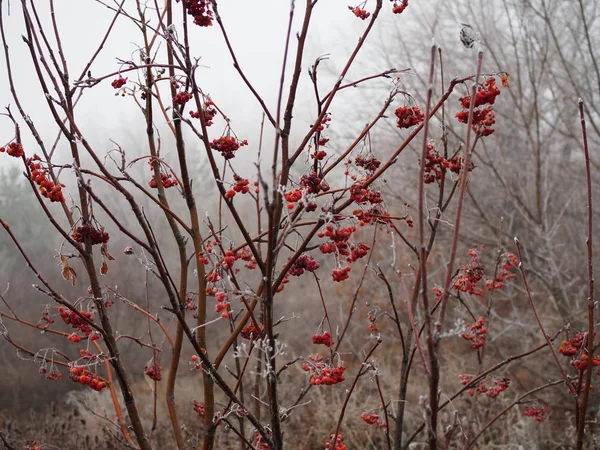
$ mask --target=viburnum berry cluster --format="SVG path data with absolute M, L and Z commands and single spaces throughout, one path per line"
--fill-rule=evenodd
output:
M 5 152 L 10 156 L 17 158 L 21 158 L 24 154 L 24 150 L 22 144 L 16 142 L 12 142 L 7 146 L 9 147 L 3 147 L 5 146 L 0 147 L 0 153 L 4 153 Z
M 156 358 L 152 357 L 145 366 L 145 375 L 151 379 L 157 381 L 162 381 L 162 367 L 159 363 Z
M 312 342 L 317 345 L 321 344 L 330 347 L 335 343 L 332 338 L 331 334 L 329 332 L 325 332 L 321 334 L 316 334 L 312 336 Z
M 333 434 L 331 434 L 329 439 L 325 441 L 325 450 L 347 450 L 347 446 L 343 443 L 343 438 L 342 434 L 337 434 L 337 436 Z M 335 439 L 335 442 L 331 442 L 334 441 Z
M 91 388 L 96 391 L 100 391 L 106 387 L 107 383 L 104 381 L 97 375 L 84 368 L 83 366 L 72 366 L 69 371 L 70 371 L 70 376 L 74 383 L 78 383 L 82 385 L 87 385 Z
M 480 250 L 475 246 L 469 250 L 468 253 L 471 258 L 469 262 L 461 268 L 453 285 L 454 288 L 462 292 L 465 292 L 474 295 L 482 295 L 483 290 L 478 284 L 484 276 L 485 266 L 480 260 Z
M 71 235 L 74 240 L 78 242 L 83 243 L 86 237 L 89 237 L 90 241 L 92 245 L 103 244 L 107 243 L 110 237 L 108 233 L 103 230 L 104 229 L 99 230 L 89 225 L 82 225 L 77 227 L 76 226 L 74 233 Z
M 65 198 L 62 192 L 62 188 L 66 186 L 63 184 L 56 184 L 51 180 L 49 178 L 47 169 L 42 166 L 40 157 L 36 154 L 31 158 L 26 159 L 26 163 L 30 171 L 30 179 L 38 185 L 40 193 L 43 197 L 47 198 L 52 202 L 58 202 L 65 203 Z
M 183 0 L 182 3 L 188 15 L 193 16 L 195 24 L 201 27 L 205 27 L 212 26 L 213 22 L 213 12 L 211 9 L 211 4 L 210 0 Z M 179 2 L 182 0 L 177 0 L 175 1 Z
M 407 8 L 408 4 L 408 0 L 395 0 L 393 1 L 392 12 L 395 14 L 400 14 Z
M 291 276 L 299 276 L 303 274 L 305 270 L 309 272 L 313 272 L 317 270 L 320 266 L 318 262 L 313 258 L 309 255 L 305 253 L 299 256 L 289 270 L 288 273 Z
M 385 421 L 381 419 L 380 415 L 373 412 L 370 413 L 366 412 L 362 412 L 360 418 L 365 422 L 370 425 L 376 425 L 382 428 L 386 428 L 386 424 Z
M 93 328 L 87 323 L 78 315 L 74 312 L 68 309 L 61 305 L 58 309 L 59 314 L 62 320 L 73 328 L 78 330 L 86 336 L 90 336 L 93 332 Z M 91 321 L 93 320 L 93 313 L 83 310 L 80 311 L 80 315 Z
M 495 102 L 496 98 L 500 93 L 500 89 L 496 85 L 496 80 L 494 76 L 486 78 L 482 86 L 478 86 L 476 94 L 472 122 L 473 129 L 479 136 L 488 136 L 495 131 L 491 128 L 495 123 L 495 114 L 492 106 Z M 456 113 L 457 120 L 462 123 L 468 123 L 469 109 L 471 105 L 471 95 L 460 98 L 459 101 L 463 110 Z M 480 107 L 484 105 L 489 105 L 484 108 Z
M 487 335 L 488 329 L 484 322 L 484 318 L 480 317 L 474 324 L 470 325 L 465 325 L 465 332 L 461 333 L 461 337 L 473 343 L 471 348 L 476 349 L 483 347 L 485 344 L 485 340 Z
M 240 147 L 248 145 L 248 141 L 246 140 L 241 141 L 234 137 L 228 136 L 223 136 L 219 138 L 212 141 L 210 145 L 213 150 L 220 152 L 222 156 L 226 159 L 231 159 L 235 157 L 235 153 Z
M 476 387 L 472 389 L 467 390 L 467 393 L 472 396 L 476 394 L 484 394 L 491 399 L 495 398 L 503 392 L 509 387 L 510 383 L 510 378 L 503 378 L 501 379 L 495 379 L 493 384 L 491 387 L 487 387 L 483 382 L 478 383 Z M 473 380 L 473 376 L 469 375 L 461 374 L 457 376 L 463 385 L 468 385 Z
M 533 405 L 524 410 L 524 415 L 528 417 L 534 417 L 536 421 L 541 422 L 545 422 L 547 419 L 547 413 L 551 407 L 548 405 L 542 406 Z
M 127 82 L 128 78 L 123 78 L 122 76 L 118 76 L 120 77 L 112 81 L 111 86 L 115 89 L 119 89 L 123 87 Z
M 335 367 L 323 361 L 323 357 L 317 354 L 317 355 L 309 355 L 309 361 L 302 364 L 302 369 L 310 374 L 310 383 L 313 385 L 332 385 L 345 381 L 343 374 L 347 368 L 340 364 L 339 366 Z
M 215 104 L 211 100 L 207 100 L 204 104 L 201 111 L 204 117 L 206 127 L 210 127 L 213 123 L 213 119 L 218 114 L 216 108 L 214 108 Z M 189 111 L 192 118 L 200 119 L 200 112 Z
M 363 20 L 367 19 L 371 14 L 364 9 L 363 8 L 363 7 L 358 6 L 352 7 L 354 6 L 348 6 L 348 9 L 351 10 L 354 15 L 359 18 Z M 363 4 L 360 6 L 364 6 L 364 2 Z
M 418 107 L 414 106 L 403 106 L 396 109 L 394 114 L 397 118 L 397 122 L 396 126 L 399 128 L 409 128 L 419 124 L 424 121 L 424 115 Z

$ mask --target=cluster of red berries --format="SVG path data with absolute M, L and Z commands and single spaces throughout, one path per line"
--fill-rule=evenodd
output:
M 407 8 L 408 4 L 408 0 L 403 0 L 397 1 L 399 0 L 394 0 L 393 4 L 392 11 L 395 14 L 400 14 Z
M 193 402 L 193 408 L 196 413 L 201 417 L 204 417 L 206 412 L 206 408 L 205 403 L 197 402 L 195 399 Z
M 237 138 L 228 136 L 223 136 L 219 138 L 212 141 L 210 145 L 213 150 L 220 152 L 222 156 L 226 159 L 231 159 L 235 157 L 235 152 L 242 146 L 248 145 L 248 140 L 239 141 Z
M 446 171 L 449 170 L 455 173 L 460 173 L 462 166 L 460 159 L 457 155 L 453 156 L 450 160 L 447 160 L 442 156 L 436 153 L 433 145 L 430 143 L 427 147 L 427 152 L 424 170 L 424 182 L 427 184 L 432 183 L 443 178 Z M 474 166 L 472 162 L 469 168 L 470 172 Z
M 106 387 L 107 383 L 101 380 L 97 375 L 93 373 L 81 366 L 74 366 L 70 368 L 70 373 L 71 379 L 75 382 L 83 385 L 87 385 L 91 388 L 96 391 L 100 391 Z
M 505 254 L 505 259 L 501 266 L 501 271 L 497 275 L 495 281 L 487 280 L 485 284 L 488 290 L 498 289 L 504 286 L 505 281 L 516 277 L 516 274 L 511 272 L 518 264 L 518 260 L 517 256 L 511 253 Z
M 318 194 L 320 192 L 326 192 L 330 190 L 328 183 L 323 180 L 314 172 L 308 175 L 302 175 L 300 181 L 300 185 L 308 191 L 308 193 L 314 194 Z
M 72 236 L 74 240 L 81 243 L 84 242 L 85 238 L 88 236 L 92 245 L 100 244 L 104 244 L 108 242 L 109 238 L 109 234 L 103 230 L 99 230 L 91 226 L 87 225 L 77 226 Z
M 350 188 L 350 199 L 359 205 L 368 203 L 371 204 L 379 204 L 383 202 L 383 199 L 380 192 L 372 190 L 370 187 L 364 187 L 364 183 L 359 180 L 354 183 Z
M 331 365 L 324 362 L 322 356 L 318 355 L 309 355 L 309 361 L 302 364 L 302 369 L 310 374 L 310 383 L 313 385 L 333 385 L 344 381 L 343 373 L 347 369 L 342 365 L 334 368 Z
M 372 207 L 365 210 L 357 209 L 353 211 L 353 216 L 359 221 L 359 225 L 362 226 L 369 223 L 388 223 L 390 220 L 388 211 L 384 208 L 376 205 Z M 407 219 L 407 224 L 409 221 Z
M 232 269 L 234 265 L 237 258 L 235 252 L 231 250 L 226 250 L 221 265 L 224 270 L 228 270 Z
M 359 155 L 355 157 L 354 162 L 355 165 L 365 170 L 367 173 L 372 174 L 380 167 L 381 161 L 373 156 L 368 158 L 365 158 Z
M 202 113 L 204 117 L 206 127 L 210 127 L 213 123 L 213 120 L 217 113 L 217 110 L 212 106 L 216 105 L 210 100 L 206 101 L 202 110 Z M 200 112 L 190 111 L 191 117 L 199 119 L 200 117 Z
M 312 342 L 317 345 L 322 344 L 328 347 L 330 347 L 335 343 L 332 338 L 331 334 L 329 332 L 325 332 L 322 334 L 316 334 L 312 336 Z
M 322 243 L 319 247 L 321 252 L 325 254 L 332 253 L 338 251 L 345 256 L 350 255 L 348 250 L 349 246 L 348 241 L 351 236 L 356 230 L 356 228 L 352 226 L 344 227 L 336 227 L 332 225 L 327 225 L 324 229 L 318 232 L 318 237 L 325 237 L 329 238 L 329 242 Z
M 418 107 L 414 106 L 403 106 L 395 109 L 395 114 L 397 118 L 397 122 L 396 126 L 399 128 L 409 128 L 413 126 L 417 125 L 424 121 L 424 115 Z
M 42 450 L 42 448 L 38 443 L 37 441 L 27 441 L 26 444 L 26 449 L 29 450 Z
M 354 15 L 359 18 L 363 20 L 367 19 L 370 15 L 370 13 L 363 9 L 364 8 L 348 6 L 349 10 L 351 10 Z
M 329 122 L 331 122 L 331 114 L 329 113 L 327 113 L 321 121 L 320 125 L 317 127 L 316 132 L 319 133 L 323 131 L 326 127 L 329 127 Z
M 324 159 L 327 154 L 324 150 L 318 150 L 311 154 L 311 158 L 320 161 Z M 321 142 L 322 140 L 318 141 Z
M 296 260 L 289 270 L 287 275 L 295 276 L 299 276 L 303 274 L 305 270 L 309 272 L 313 272 L 317 270 L 320 266 L 318 262 L 308 254 L 301 254 Z
M 123 87 L 127 82 L 127 78 L 122 78 L 124 77 L 118 76 L 120 77 L 112 81 L 111 86 L 115 89 L 119 89 Z
M 375 424 L 382 428 L 386 428 L 386 424 L 385 421 L 381 419 L 379 415 L 375 413 L 371 413 L 363 412 L 360 417 L 364 421 L 368 424 L 371 425 Z
M 78 315 L 74 312 L 68 309 L 61 305 L 58 309 L 61 319 L 67 324 L 83 333 L 86 336 L 90 336 L 93 331 L 92 327 L 88 324 Z M 87 311 L 84 310 L 80 311 L 81 317 L 82 316 L 91 321 L 93 320 L 93 314 Z
M 579 358 L 575 358 L 571 360 L 570 365 L 574 367 L 578 370 L 580 371 L 584 371 L 587 369 L 588 365 L 588 357 L 587 353 L 583 353 Z M 594 367 L 600 366 L 600 357 L 594 357 L 592 363 Z
M 215 298 L 216 302 L 215 309 L 216 312 L 220 312 L 222 318 L 228 318 L 232 312 L 229 308 L 229 304 L 230 304 L 227 300 L 227 293 L 224 291 L 217 291 L 215 294 Z
M 151 379 L 157 381 L 162 381 L 162 367 L 154 357 L 145 365 L 145 375 Z
M 465 325 L 465 332 L 461 333 L 461 337 L 471 342 L 473 349 L 477 349 L 483 347 L 485 344 L 485 340 L 487 335 L 488 329 L 484 321 L 483 317 L 480 317 L 474 324 L 470 325 Z
M 99 359 L 98 355 L 97 355 L 93 353 L 88 350 L 84 349 L 80 349 L 80 357 L 90 362 L 97 361 L 95 360 Z
M 194 17 L 194 23 L 201 27 L 205 27 L 212 26 L 213 22 L 213 12 L 211 9 L 211 4 L 210 0 L 183 0 L 183 5 L 186 10 L 188 15 Z M 178 2 L 182 0 L 176 0 Z
M 509 387 L 510 383 L 510 378 L 504 378 L 499 380 L 494 380 L 494 385 L 488 388 L 484 383 L 479 383 L 476 387 L 476 389 L 471 389 L 467 390 L 467 393 L 472 396 L 476 394 L 484 394 L 491 399 L 495 398 Z M 469 375 L 462 374 L 458 376 L 462 384 L 465 385 L 469 384 L 472 381 L 473 377 Z
M 560 353 L 566 356 L 574 356 L 579 354 L 581 350 L 584 346 L 587 340 L 587 333 L 577 333 L 573 337 L 568 339 L 567 341 L 563 341 L 561 346 L 559 348 Z
M 525 416 L 529 417 L 533 417 L 539 422 L 545 422 L 547 419 L 547 413 L 550 408 L 549 404 L 543 407 L 533 405 L 529 407 L 524 411 Z
M 58 370 L 54 364 L 53 363 L 49 371 L 48 370 L 45 366 L 41 366 L 38 373 L 46 375 L 46 379 L 50 380 L 51 381 L 55 381 L 59 380 L 62 376 L 62 373 Z
M 181 106 L 186 104 L 187 102 L 193 98 L 193 95 L 187 92 L 178 92 L 173 99 L 173 103 Z
M 48 171 L 42 166 L 40 157 L 36 154 L 31 158 L 27 159 L 26 163 L 31 172 L 30 179 L 39 186 L 40 194 L 48 199 L 52 202 L 65 202 L 65 198 L 62 192 L 62 188 L 66 185 L 62 184 L 56 185 L 48 176 Z
M 169 188 L 175 186 L 179 184 L 177 180 L 178 179 L 173 178 L 172 174 L 168 174 L 161 172 L 160 173 L 160 177 L 162 181 L 162 184 L 164 188 Z M 158 184 L 154 175 L 150 180 L 148 184 L 151 188 L 158 188 Z
M 254 448 L 257 450 L 269 450 L 269 447 L 268 443 L 263 440 L 262 436 L 258 433 L 257 433 L 254 440 Z
M 468 254 L 472 257 L 468 264 L 464 265 L 461 269 L 453 285 L 454 288 L 462 292 L 466 292 L 473 295 L 480 295 L 484 292 L 478 285 L 479 281 L 483 278 L 485 269 L 486 266 L 480 261 L 480 250 L 476 247 L 469 249 Z
M 18 158 L 22 157 L 24 154 L 24 150 L 22 144 L 15 142 L 13 142 L 8 145 L 8 148 L 4 147 L 0 147 L 0 153 L 4 153 L 5 152 L 10 156 L 12 156 Z
M 347 446 L 343 443 L 343 437 L 341 434 L 337 434 L 337 436 L 333 434 L 331 434 L 329 439 L 325 441 L 325 450 L 347 450 Z M 335 438 L 335 442 L 333 444 L 332 442 Z
M 495 122 L 495 115 L 492 106 L 495 102 L 496 98 L 500 93 L 500 89 L 496 85 L 495 77 L 488 77 L 484 82 L 483 86 L 479 86 L 476 93 L 473 117 L 472 122 L 473 130 L 482 136 L 488 136 L 495 131 L 491 128 Z M 467 96 L 459 99 L 459 101 L 463 110 L 456 113 L 457 120 L 462 123 L 468 123 L 468 119 L 469 109 L 471 105 L 471 96 Z M 505 83 L 505 79 L 503 76 L 502 80 L 503 86 Z M 489 105 L 484 108 L 478 108 L 484 105 Z
M 245 339 L 253 341 L 259 339 L 262 335 L 264 331 L 264 325 L 260 324 L 259 323 L 258 330 L 252 320 L 251 323 L 243 327 L 240 333 L 240 336 Z

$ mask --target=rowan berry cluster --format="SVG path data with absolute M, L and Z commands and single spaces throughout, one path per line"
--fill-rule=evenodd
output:
M 359 155 L 355 157 L 354 162 L 355 165 L 363 169 L 371 176 L 381 165 L 381 161 L 373 156 L 366 158 Z
M 379 204 L 383 202 L 383 199 L 380 192 L 372 190 L 369 186 L 365 187 L 362 180 L 357 180 L 350 188 L 350 199 L 359 205 L 366 204 L 366 203 L 373 204 Z
M 444 157 L 436 153 L 433 144 L 429 143 L 427 146 L 427 152 L 424 170 L 424 183 L 429 184 L 441 180 L 444 176 L 447 170 L 448 170 L 454 173 L 460 173 L 462 166 L 460 159 L 457 155 L 453 156 L 450 160 L 445 159 Z M 471 171 L 474 167 L 472 162 L 468 170 Z
M 39 373 L 45 375 L 48 380 L 52 381 L 56 381 L 62 378 L 62 373 L 58 370 L 54 364 L 52 364 L 49 371 L 46 366 L 41 366 L 39 370 Z
M 65 198 L 62 192 L 63 184 L 56 185 L 53 181 L 49 179 L 48 172 L 41 164 L 41 158 L 36 154 L 31 158 L 27 159 L 26 163 L 30 171 L 30 179 L 39 186 L 40 194 L 44 197 L 48 198 L 51 202 L 58 202 L 65 203 Z
M 5 146 L 0 147 L 0 153 L 4 153 L 5 152 L 10 156 L 17 158 L 21 158 L 24 154 L 24 150 L 22 144 L 15 142 L 11 142 L 8 146 L 8 148 L 4 147 Z
M 384 420 L 381 420 L 380 416 L 378 414 L 371 412 L 372 413 L 364 412 L 360 416 L 363 421 L 364 421 L 368 424 L 371 425 L 375 424 L 382 428 L 386 428 L 386 424 Z
M 111 86 L 115 89 L 119 89 L 123 87 L 127 82 L 127 78 L 122 78 L 124 77 L 118 76 L 120 77 L 112 81 Z
M 162 367 L 154 357 L 145 365 L 145 375 L 151 379 L 155 381 L 162 381 Z
M 461 333 L 461 337 L 471 342 L 473 349 L 477 349 L 483 347 L 485 344 L 485 340 L 487 335 L 488 329 L 484 321 L 483 317 L 480 317 L 474 324 L 470 325 L 465 325 L 465 332 Z
M 101 244 L 107 243 L 110 237 L 108 233 L 102 230 L 99 230 L 89 225 L 82 225 L 77 227 L 72 235 L 71 235 L 74 240 L 81 243 L 84 242 L 85 238 L 88 236 L 92 245 Z
M 364 9 L 360 7 L 358 7 L 348 6 L 349 10 L 351 10 L 354 15 L 359 18 L 363 20 L 367 19 L 370 15 L 371 14 Z
M 316 334 L 312 336 L 312 342 L 317 345 L 322 344 L 328 347 L 330 347 L 335 343 L 332 338 L 331 334 L 329 332 L 325 332 L 322 334 Z
M 205 102 L 202 110 L 201 111 L 204 117 L 206 127 L 210 127 L 213 123 L 213 119 L 217 114 L 217 110 L 214 108 L 215 104 L 210 100 Z M 189 111 L 192 118 L 200 119 L 200 112 Z
M 178 92 L 173 99 L 173 103 L 181 106 L 186 104 L 187 102 L 193 98 L 193 95 L 187 92 Z
M 395 14 L 400 14 L 407 8 L 408 4 L 408 0 L 394 0 L 393 4 L 392 11 Z
M 397 122 L 396 126 L 399 128 L 409 128 L 413 126 L 417 125 L 424 121 L 424 115 L 418 107 L 414 106 L 403 106 L 395 109 L 395 115 L 397 118 Z
M 288 274 L 292 276 L 299 276 L 303 274 L 305 270 L 309 272 L 314 272 L 320 267 L 319 263 L 315 260 L 308 254 L 301 254 L 296 260 L 293 265 L 289 268 Z
M 106 387 L 107 383 L 101 380 L 97 375 L 93 373 L 81 366 L 72 366 L 70 369 L 70 376 L 73 381 L 82 385 L 87 385 L 91 388 L 96 391 L 100 391 Z
M 86 336 L 90 336 L 93 331 L 92 327 L 87 323 L 78 315 L 74 312 L 68 309 L 61 305 L 58 309 L 61 319 L 67 324 L 83 333 Z M 84 310 L 80 311 L 81 317 L 82 316 L 91 321 L 93 320 L 93 314 L 87 311 Z
M 251 320 L 251 323 L 243 327 L 240 333 L 240 336 L 245 339 L 253 341 L 259 339 L 262 335 L 264 331 L 264 325 L 260 324 L 259 323 L 258 330 L 255 325 Z
M 210 145 L 213 150 L 220 152 L 222 156 L 226 159 L 231 159 L 235 157 L 235 152 L 242 146 L 248 145 L 247 140 L 241 141 L 234 137 L 227 136 L 223 136 L 219 138 L 212 141 Z
M 468 264 L 464 265 L 461 269 L 453 285 L 454 288 L 462 292 L 466 292 L 473 295 L 480 295 L 483 293 L 483 289 L 478 286 L 479 281 L 483 278 L 485 269 L 486 266 L 480 261 L 480 250 L 476 247 L 469 249 L 468 254 L 472 257 Z
M 334 367 L 329 364 L 324 362 L 322 356 L 318 355 L 309 355 L 309 362 L 304 362 L 301 367 L 304 371 L 309 373 L 310 377 L 310 383 L 313 385 L 332 385 L 345 381 L 343 374 L 347 367 L 341 365 Z
M 201 27 L 205 27 L 212 26 L 213 22 L 213 12 L 211 9 L 211 4 L 210 0 L 183 0 L 183 5 L 188 15 L 194 17 L 194 23 Z M 175 1 L 179 2 L 182 0 L 177 0 Z
M 215 298 L 216 302 L 215 309 L 216 312 L 221 313 L 221 318 L 228 318 L 232 312 L 229 308 L 230 303 L 227 299 L 227 293 L 224 291 L 217 291 L 215 294 Z
M 474 389 L 467 390 L 467 393 L 472 396 L 476 394 L 484 394 L 491 399 L 496 398 L 499 394 L 503 392 L 509 387 L 510 383 L 510 378 L 495 379 L 492 387 L 488 387 L 482 382 L 478 384 Z M 473 376 L 469 375 L 462 374 L 458 376 L 458 377 L 463 385 L 467 385 L 473 380 Z
M 483 86 L 478 86 L 475 99 L 472 123 L 473 130 L 482 136 L 488 136 L 495 131 L 491 128 L 495 122 L 495 114 L 491 105 L 495 103 L 496 97 L 500 94 L 500 90 L 496 85 L 495 77 L 488 77 L 484 82 Z M 463 110 L 456 113 L 457 120 L 462 123 L 468 123 L 469 109 L 471 105 L 471 95 L 460 98 L 459 101 Z M 489 105 L 484 108 L 479 108 L 484 105 Z
M 545 422 L 547 419 L 547 413 L 550 408 L 549 404 L 543 407 L 533 405 L 529 407 L 524 411 L 525 416 L 530 417 L 534 417 L 536 421 L 541 422 Z
M 306 189 L 308 193 L 313 194 L 317 194 L 320 192 L 326 192 L 330 190 L 330 187 L 327 182 L 318 177 L 316 173 L 312 172 L 311 174 L 307 175 L 302 175 L 299 185 Z
M 269 446 L 267 442 L 264 442 L 264 441 L 261 435 L 257 433 L 254 440 L 254 448 L 257 450 L 269 450 Z
M 587 340 L 587 333 L 577 333 L 566 341 L 563 341 L 561 346 L 559 346 L 559 352 L 566 356 L 574 356 L 579 354 L 584 346 Z
M 197 402 L 195 399 L 193 402 L 193 408 L 196 413 L 201 417 L 204 417 L 206 412 L 206 408 L 205 403 Z
M 175 186 L 179 184 L 177 180 L 178 179 L 173 178 L 172 174 L 168 174 L 161 172 L 160 173 L 160 177 L 162 181 L 162 184 L 164 188 L 169 188 Z M 155 176 L 153 176 L 148 183 L 149 187 L 154 188 L 158 188 L 158 184 Z
M 570 365 L 574 367 L 578 370 L 580 371 L 584 371 L 587 369 L 588 365 L 588 355 L 585 353 L 579 357 L 572 360 L 571 359 Z M 600 357 L 594 357 L 592 363 L 594 367 L 600 366 Z
M 505 260 L 502 262 L 500 271 L 497 275 L 494 281 L 490 280 L 486 280 L 485 284 L 488 290 L 498 289 L 503 287 L 505 282 L 506 281 L 516 277 L 516 274 L 511 272 L 518 264 L 518 260 L 517 256 L 511 253 L 505 255 Z
M 337 434 L 337 437 L 333 434 L 331 434 L 329 439 L 325 441 L 325 450 L 347 450 L 347 446 L 343 443 L 343 437 L 341 434 Z M 335 438 L 335 442 L 333 444 L 332 440 L 333 442 Z

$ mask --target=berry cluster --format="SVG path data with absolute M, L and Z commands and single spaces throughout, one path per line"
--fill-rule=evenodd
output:
M 6 152 L 9 156 L 14 156 L 12 157 L 18 158 L 22 157 L 24 154 L 24 152 L 22 144 L 15 142 L 13 142 L 8 145 L 8 148 L 4 147 L 0 147 L 0 153 Z
M 300 185 L 308 191 L 306 192 L 313 194 L 317 194 L 320 192 L 326 192 L 330 190 L 330 187 L 327 182 L 320 179 L 315 172 L 314 172 L 309 175 L 302 175 L 300 181 Z
M 178 92 L 174 98 L 173 96 L 173 103 L 180 106 L 184 105 L 190 100 L 193 98 L 193 95 L 187 92 Z
M 74 312 L 68 309 L 61 305 L 58 309 L 61 319 L 67 324 L 83 333 L 86 336 L 90 336 L 93 330 L 91 326 L 84 321 L 81 317 Z M 82 316 L 91 321 L 93 318 L 92 313 L 84 310 L 80 311 L 81 316 Z
M 327 113 L 321 121 L 320 125 L 317 127 L 316 132 L 319 133 L 323 131 L 326 127 L 329 127 L 329 122 L 331 122 L 331 113 Z
M 232 187 L 235 192 L 245 194 L 249 192 L 250 188 L 249 184 L 250 184 L 248 179 L 244 179 L 240 176 L 236 174 L 234 176 L 234 180 L 236 184 Z
M 316 334 L 312 336 L 312 340 L 314 344 L 322 344 L 328 347 L 330 347 L 335 343 L 332 338 L 331 334 L 329 332 L 325 332 L 322 334 Z
M 325 441 L 325 450 L 347 450 L 347 446 L 343 443 L 343 437 L 340 433 L 336 435 L 332 434 L 329 439 Z M 335 438 L 335 442 L 333 444 L 332 442 Z
M 222 156 L 226 159 L 231 159 L 235 157 L 235 152 L 242 146 L 248 145 L 248 140 L 239 141 L 237 138 L 228 136 L 223 136 L 219 138 L 212 141 L 210 145 L 213 150 L 220 152 Z
M 240 333 L 240 336 L 245 339 L 253 341 L 259 339 L 262 335 L 264 331 L 264 325 L 260 324 L 259 323 L 258 330 L 255 325 L 251 320 L 251 323 L 243 327 Z
M 518 260 L 517 256 L 511 253 L 505 254 L 505 259 L 501 266 L 501 271 L 497 275 L 495 281 L 487 280 L 485 283 L 488 290 L 498 289 L 503 287 L 505 281 L 516 277 L 516 275 L 510 271 L 518 265 Z
M 347 369 L 342 365 L 334 368 L 331 365 L 324 362 L 322 356 L 318 355 L 309 355 L 309 362 L 302 363 L 302 369 L 310 374 L 310 383 L 313 385 L 333 385 L 344 381 L 343 373 Z
M 495 398 L 509 387 L 510 383 L 510 378 L 504 378 L 499 380 L 494 380 L 494 386 L 488 387 L 483 383 L 479 383 L 476 387 L 476 389 L 471 389 L 467 390 L 467 393 L 472 396 L 476 394 L 484 394 L 491 399 Z M 458 376 L 462 384 L 465 385 L 469 384 L 472 380 L 473 376 L 462 374 Z
M 70 368 L 70 376 L 73 381 L 82 385 L 87 385 L 91 387 L 94 391 L 100 391 L 107 386 L 107 383 L 101 380 L 97 375 L 93 373 L 81 366 L 74 366 Z
M 264 442 L 264 441 L 261 435 L 257 433 L 254 440 L 254 448 L 257 450 L 269 450 L 269 446 L 267 442 Z
M 65 198 L 62 192 L 63 184 L 56 185 L 48 176 L 48 172 L 41 164 L 41 158 L 36 154 L 31 158 L 27 159 L 26 163 L 31 173 L 30 179 L 39 186 L 40 194 L 48 199 L 52 202 L 58 202 L 65 203 Z
M 201 417 L 204 417 L 206 412 L 206 408 L 205 403 L 201 403 L 194 400 L 193 403 L 193 408 L 196 413 Z
M 118 76 L 120 77 L 112 81 L 111 86 L 115 89 L 119 89 L 123 87 L 127 82 L 127 78 L 122 78 L 124 77 Z
M 364 187 L 364 183 L 359 180 L 354 183 L 350 188 L 350 199 L 359 205 L 367 203 L 372 204 L 379 204 L 383 202 L 383 197 L 382 199 L 381 193 L 373 190 L 369 187 Z
M 393 4 L 392 11 L 395 14 L 400 14 L 407 8 L 408 4 L 408 0 L 394 0 Z
M 371 175 L 380 167 L 381 161 L 373 156 L 369 157 L 370 158 L 365 158 L 359 155 L 355 157 L 354 163 L 356 166 L 361 168 Z
M 436 153 L 433 144 L 429 143 L 427 146 L 427 152 L 424 170 L 424 182 L 427 184 L 441 180 L 444 176 L 445 172 L 448 170 L 455 173 L 460 173 L 462 166 L 460 159 L 457 155 L 453 156 L 450 160 L 447 160 L 442 156 Z M 472 162 L 468 170 L 471 171 L 474 166 Z
M 213 120 L 217 113 L 217 110 L 212 106 L 216 105 L 210 100 L 205 102 L 202 111 L 201 111 L 204 117 L 206 127 L 210 127 L 213 123 Z M 200 112 L 190 111 L 191 117 L 199 119 L 200 117 Z
M 309 272 L 314 272 L 320 267 L 319 263 L 315 260 L 308 254 L 303 254 L 298 257 L 294 263 L 290 268 L 287 275 L 295 276 L 299 276 L 303 274 L 305 270 Z
M 162 367 L 154 357 L 145 365 L 145 375 L 151 379 L 157 381 L 162 381 Z
M 573 337 L 568 339 L 567 341 L 563 341 L 561 346 L 559 348 L 560 353 L 566 356 L 574 356 L 579 354 L 584 346 L 584 345 L 587 340 L 587 333 L 577 333 Z
M 186 10 L 188 15 L 194 17 L 194 23 L 201 27 L 205 27 L 212 26 L 213 22 L 213 12 L 211 9 L 211 4 L 210 0 L 183 0 L 183 5 Z M 178 2 L 182 0 L 176 0 Z
M 375 424 L 381 427 L 385 429 L 386 425 L 385 421 L 381 420 L 380 416 L 379 415 L 375 413 L 371 413 L 363 412 L 360 417 L 364 421 L 368 424 L 371 425 Z
M 44 365 L 40 367 L 39 372 L 41 374 L 46 375 L 46 379 L 50 380 L 51 381 L 55 381 L 59 380 L 62 376 L 62 373 L 58 370 L 54 364 L 52 364 L 50 369 L 49 371 L 45 365 Z
M 549 404 L 543 407 L 533 405 L 529 407 L 524 411 L 525 416 L 529 417 L 533 417 L 539 422 L 543 422 L 547 420 L 547 413 L 550 408 Z
M 453 285 L 454 288 L 462 292 L 466 292 L 473 295 L 481 295 L 484 291 L 478 285 L 479 281 L 483 278 L 485 269 L 486 266 L 480 261 L 480 250 L 476 247 L 469 249 L 468 254 L 472 257 L 468 264 L 464 265 L 461 269 Z
M 370 15 L 370 13 L 363 9 L 364 8 L 348 6 L 349 10 L 351 10 L 354 15 L 359 18 L 363 20 L 367 19 Z
M 495 103 L 496 97 L 500 94 L 500 90 L 496 85 L 496 81 L 494 77 L 489 77 L 484 82 L 483 86 L 479 86 L 476 93 L 472 123 L 473 130 L 482 136 L 488 136 L 495 131 L 491 128 L 495 122 L 495 114 L 491 105 Z M 468 123 L 469 109 L 471 105 L 471 96 L 467 96 L 459 99 L 459 101 L 463 110 L 456 113 L 457 120 L 462 123 Z M 484 105 L 489 105 L 484 108 L 478 108 Z M 503 83 L 506 81 L 503 78 Z
M 414 106 L 403 106 L 395 109 L 395 114 L 397 118 L 397 128 L 409 128 L 413 126 L 417 125 L 424 121 L 424 115 L 418 107 Z
M 172 174 L 168 174 L 161 172 L 160 175 L 161 181 L 162 179 L 162 184 L 164 188 L 169 188 L 175 186 L 179 184 L 177 180 L 178 179 L 173 178 Z M 156 177 L 153 176 L 149 182 L 148 185 L 152 188 L 158 188 L 158 183 L 157 185 Z
M 488 329 L 484 321 L 483 317 L 480 317 L 474 324 L 470 325 L 465 325 L 465 332 L 461 333 L 461 337 L 473 343 L 471 348 L 476 349 L 483 347 L 485 345 L 485 341 Z
M 108 242 L 109 238 L 109 234 L 103 230 L 99 230 L 91 226 L 87 225 L 84 225 L 76 227 L 75 232 L 71 235 L 74 240 L 81 243 L 85 240 L 88 236 L 92 245 L 100 244 L 104 244 Z

